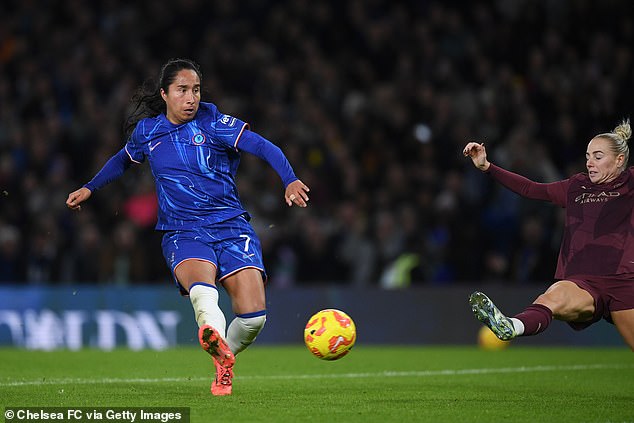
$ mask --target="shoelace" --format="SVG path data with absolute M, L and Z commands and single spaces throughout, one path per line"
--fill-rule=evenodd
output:
M 219 378 L 217 378 L 219 383 L 223 385 L 231 385 L 231 374 L 230 370 L 226 369 L 225 370 Z

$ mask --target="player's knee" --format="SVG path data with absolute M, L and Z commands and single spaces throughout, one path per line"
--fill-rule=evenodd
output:
M 549 291 L 538 296 L 534 303 L 536 304 L 540 304 L 550 309 L 553 313 L 553 315 L 557 315 L 564 312 L 565 301 L 559 293 Z
M 247 331 L 257 334 L 262 330 L 266 321 L 266 314 L 261 314 L 263 315 L 248 317 L 242 317 L 238 316 L 238 319 L 240 319 L 240 322 Z
M 571 281 L 559 281 L 554 284 L 544 293 L 537 297 L 535 303 L 543 305 L 551 309 L 555 318 L 563 320 L 575 320 L 592 316 L 594 309 L 594 302 L 592 297 L 588 292 L 584 291 Z

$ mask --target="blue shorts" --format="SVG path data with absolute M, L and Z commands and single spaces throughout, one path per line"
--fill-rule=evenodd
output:
M 177 285 L 184 296 L 188 294 L 176 279 L 174 272 L 177 266 L 187 260 L 195 259 L 209 262 L 215 265 L 217 271 L 216 280 L 219 282 L 238 271 L 247 268 L 254 268 L 261 271 L 264 282 L 266 279 L 266 274 L 263 263 L 260 240 L 252 227 L 243 215 L 228 220 L 208 226 L 184 230 L 167 231 L 164 235 L 162 241 L 162 248 L 164 257 L 174 276 Z

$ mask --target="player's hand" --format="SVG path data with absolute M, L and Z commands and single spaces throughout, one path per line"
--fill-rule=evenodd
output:
M 289 207 L 295 205 L 302 207 L 306 207 L 308 202 L 309 198 L 307 194 L 310 190 L 304 183 L 299 180 L 295 180 L 286 187 L 285 194 L 285 201 Z
M 468 157 L 470 157 L 474 165 L 479 169 L 483 171 L 489 170 L 490 163 L 487 158 L 486 150 L 483 143 L 469 142 L 463 150 L 463 154 Z
M 83 187 L 71 193 L 70 193 L 66 201 L 66 205 L 73 210 L 81 210 L 81 203 L 85 201 L 91 196 L 92 192 L 87 188 Z

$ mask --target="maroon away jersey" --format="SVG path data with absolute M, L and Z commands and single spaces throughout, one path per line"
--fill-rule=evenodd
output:
M 606 184 L 592 184 L 587 174 L 579 173 L 568 179 L 552 183 L 537 183 L 491 164 L 488 173 L 500 183 L 518 194 L 528 198 L 548 201 L 566 208 L 565 227 L 555 277 L 560 280 L 575 276 L 597 276 L 618 279 L 634 279 L 634 167 L 628 168 L 615 180 Z

